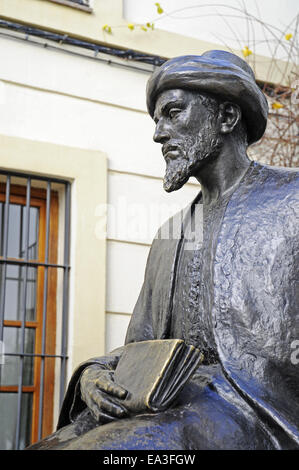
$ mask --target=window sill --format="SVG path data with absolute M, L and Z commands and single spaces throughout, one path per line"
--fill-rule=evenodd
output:
M 56 3 L 61 5 L 66 6 L 83 11 L 88 13 L 92 13 L 92 8 L 88 6 L 75 3 L 70 0 L 47 0 L 53 3 Z

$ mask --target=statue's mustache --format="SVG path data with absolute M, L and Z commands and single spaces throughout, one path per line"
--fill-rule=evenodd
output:
M 175 158 L 181 156 L 179 157 L 187 158 L 188 150 L 189 148 L 193 147 L 194 143 L 191 139 L 187 139 L 181 140 L 172 140 L 162 145 L 162 153 L 164 157 L 165 160 L 168 161 Z
M 183 139 L 178 140 L 174 139 L 171 140 L 166 142 L 162 145 L 162 153 L 164 157 L 168 154 L 166 153 L 174 152 L 176 151 L 183 152 L 184 155 L 188 149 L 194 148 L 194 147 L 202 144 L 204 139 L 202 135 L 196 135 L 198 136 L 194 137 L 187 136 Z
M 180 151 L 182 146 L 180 142 L 175 142 L 171 141 L 173 142 L 168 142 L 164 144 L 163 143 L 162 149 L 162 153 L 164 157 L 164 158 L 171 152 Z

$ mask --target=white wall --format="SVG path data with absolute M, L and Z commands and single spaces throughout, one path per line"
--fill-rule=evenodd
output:
M 102 63 L 98 61 L 47 49 L 24 42 L 0 38 L 0 61 L 1 107 L 0 134 L 106 152 L 108 159 L 108 238 L 107 242 L 106 349 L 110 350 L 122 344 L 128 322 L 142 283 L 146 260 L 152 238 L 160 224 L 169 216 L 189 203 L 198 192 L 198 185 L 188 184 L 178 192 L 168 195 L 162 190 L 162 178 L 164 165 L 159 146 L 152 141 L 154 126 L 145 109 L 145 88 L 149 73 Z M 94 217 L 95 230 L 100 219 L 101 207 Z M 82 160 L 82 173 L 85 164 Z

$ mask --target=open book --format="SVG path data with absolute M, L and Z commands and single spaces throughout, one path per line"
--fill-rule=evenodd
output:
M 177 339 L 168 339 L 164 340 L 153 340 L 127 344 L 115 370 L 114 377 L 115 381 L 129 392 L 123 403 L 127 409 L 135 413 L 147 411 L 162 411 L 168 408 L 187 381 L 195 371 L 197 367 L 203 360 L 203 356 L 200 351 L 193 346 L 186 345 L 183 340 Z

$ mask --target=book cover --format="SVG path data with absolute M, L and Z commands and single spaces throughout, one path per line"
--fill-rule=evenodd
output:
M 199 350 L 193 346 L 187 345 L 182 339 L 167 339 L 165 340 L 152 340 L 127 344 L 116 368 L 114 375 L 114 381 L 127 390 L 128 394 L 123 403 L 129 411 L 136 413 L 144 411 L 162 411 L 169 407 L 179 392 L 195 371 L 197 367 L 203 360 L 203 356 Z

